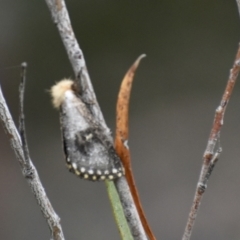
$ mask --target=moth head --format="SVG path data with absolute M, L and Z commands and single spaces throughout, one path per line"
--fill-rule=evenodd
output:
M 74 81 L 73 81 L 69 79 L 64 79 L 57 83 L 53 86 L 52 87 L 50 91 L 51 93 L 53 106 L 58 109 L 60 107 L 64 100 L 66 91 L 73 91 Z

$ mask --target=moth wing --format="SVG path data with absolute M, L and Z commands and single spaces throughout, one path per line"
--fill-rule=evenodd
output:
M 117 155 L 111 143 L 104 136 L 103 131 L 99 125 L 94 121 L 91 114 L 83 101 L 73 93 L 69 93 L 66 97 L 61 107 L 60 115 L 62 130 L 64 150 L 66 157 L 67 164 L 71 171 L 83 178 L 91 180 L 95 180 L 114 179 L 123 175 L 123 170 L 120 158 Z

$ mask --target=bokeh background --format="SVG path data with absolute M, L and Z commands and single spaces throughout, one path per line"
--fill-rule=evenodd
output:
M 80 1 L 68 0 L 67 4 L 75 32 L 85 55 L 87 64 L 97 96 L 108 125 L 114 132 L 115 122 L 115 104 L 121 80 L 129 67 L 140 54 L 146 53 L 147 57 L 141 63 L 136 75 L 131 98 L 130 115 L 130 146 L 135 177 L 145 211 L 157 239 L 181 239 L 193 197 L 202 162 L 202 157 L 213 121 L 214 112 L 220 101 L 236 52 L 240 38 L 240 21 L 235 1 L 209 1 L 169 0 L 150 1 L 124 0 L 118 1 L 102 0 L 84 0 Z M 61 144 L 58 113 L 52 108 L 48 91 L 53 84 L 62 78 L 74 76 L 58 32 L 53 23 L 45 1 L 18 1 L 0 0 L 0 83 L 14 119 L 18 123 L 18 101 L 19 67 L 11 68 L 24 61 L 28 62 L 25 112 L 27 132 L 31 156 L 54 208 L 61 218 L 66 239 L 120 239 L 111 211 L 104 184 L 80 180 L 66 170 Z M 239 239 L 240 235 L 240 96 L 240 83 L 237 84 L 225 116 L 224 128 L 221 133 L 221 142 L 223 152 L 210 180 L 193 232 L 192 239 L 197 240 L 207 239 L 214 240 Z M 1 126 L 0 131 L 0 239 L 7 240 L 49 239 L 50 235 L 47 225 L 25 180 L 4 132 Z

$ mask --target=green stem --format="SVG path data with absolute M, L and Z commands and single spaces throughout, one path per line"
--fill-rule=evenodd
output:
M 105 181 L 108 194 L 112 208 L 114 216 L 118 229 L 120 233 L 121 237 L 122 240 L 133 240 L 132 234 L 131 233 L 127 222 L 125 217 L 121 203 L 117 192 L 114 183 L 111 181 Z

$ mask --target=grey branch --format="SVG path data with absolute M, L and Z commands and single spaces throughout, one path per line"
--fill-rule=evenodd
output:
M 80 80 L 80 85 L 84 91 L 82 97 L 85 102 L 91 102 L 90 106 L 92 113 L 96 119 L 98 119 L 106 126 L 104 119 L 97 101 L 86 65 L 83 53 L 78 43 L 72 28 L 69 16 L 66 5 L 64 0 L 45 0 L 48 6 L 52 16 L 53 21 L 56 25 L 66 50 L 73 69 L 75 74 L 76 79 Z
M 22 142 L 6 103 L 0 85 L 0 118 L 3 126 L 6 133 L 9 138 L 11 147 L 12 147 L 19 162 L 22 170 L 22 172 L 28 183 L 38 203 L 51 231 L 52 235 L 52 239 L 57 240 L 64 240 L 62 229 L 60 223 L 60 219 L 54 210 L 48 198 L 40 180 L 37 171 L 30 158 L 26 161 L 23 148 L 22 146 Z
M 147 240 L 146 234 L 145 233 L 140 221 L 138 214 L 136 216 L 135 214 L 137 211 L 133 201 L 132 196 L 125 177 L 122 177 L 115 180 L 115 185 L 119 195 L 121 201 L 125 216 L 129 225 L 131 233 L 135 240 Z M 131 201 L 126 201 L 127 199 L 131 199 Z
M 53 20 L 57 27 L 71 63 L 75 74 L 76 79 L 80 81 L 79 82 L 81 87 L 84 91 L 82 97 L 85 102 L 90 102 L 89 107 L 93 115 L 96 119 L 105 129 L 105 134 L 110 136 L 110 132 L 106 124 L 95 95 L 93 88 L 87 69 L 83 53 L 77 41 L 71 25 L 69 15 L 67 10 L 66 5 L 64 0 L 45 0 L 48 6 L 52 16 Z M 116 187 L 123 206 L 126 218 L 128 222 L 133 235 L 136 239 L 143 240 L 147 239 L 146 235 L 144 231 L 133 201 L 132 197 L 127 186 L 126 178 L 122 176 L 121 180 L 115 182 Z
M 19 112 L 20 110 L 19 117 L 19 133 L 21 138 L 24 155 L 27 167 L 28 168 L 30 168 L 30 156 L 27 142 L 25 126 L 24 106 L 24 97 L 25 91 L 26 77 L 26 73 L 27 63 L 25 62 L 24 61 L 21 65 L 21 79 L 19 87 Z
M 186 226 L 182 240 L 190 240 L 191 235 L 192 231 L 197 215 L 203 195 L 204 195 L 207 185 L 207 183 L 215 165 L 219 158 L 220 154 L 222 150 L 220 147 L 216 152 L 215 150 L 217 141 L 220 139 L 220 132 L 223 125 L 224 115 L 235 85 L 238 76 L 240 71 L 240 43 L 235 59 L 233 66 L 230 72 L 226 87 L 220 103 L 216 110 L 213 124 L 207 144 L 207 146 L 203 156 L 203 163 L 199 179 L 194 197 L 194 200 L 191 208 Z

